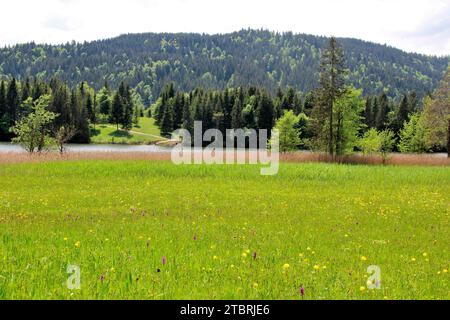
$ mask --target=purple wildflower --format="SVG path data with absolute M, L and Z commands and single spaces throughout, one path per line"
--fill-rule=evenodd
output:
M 167 263 L 167 259 L 164 255 L 162 258 L 162 264 L 163 266 Z

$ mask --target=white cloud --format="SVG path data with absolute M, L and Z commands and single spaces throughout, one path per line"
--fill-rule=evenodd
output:
M 30 41 L 53 43 L 62 43 L 73 40 L 81 41 L 112 37 L 125 33 L 146 32 L 186 32 L 225 33 L 248 27 L 284 31 L 357 38 L 391 45 L 409 51 L 441 55 L 450 55 L 450 2 L 446 0 L 315 0 L 308 1 L 290 0 L 107 0 L 42 0 L 38 1 L 26 0 L 16 0 L 2 3 L 3 16 L 0 20 L 0 45 L 12 44 Z

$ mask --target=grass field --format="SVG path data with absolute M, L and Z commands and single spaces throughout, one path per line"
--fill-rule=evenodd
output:
M 69 161 L 53 163 L 0 164 L 0 298 L 83 299 L 300 299 L 299 286 L 305 289 L 304 299 L 449 299 L 450 187 L 450 168 L 437 167 L 354 166 L 326 164 L 282 164 L 278 176 L 259 176 L 259 166 L 175 166 L 169 162 L 131 161 Z M 79 265 L 81 272 L 81 290 L 68 290 L 65 283 L 69 275 L 65 272 L 68 264 Z M 381 290 L 369 290 L 366 285 L 369 275 L 366 270 L 372 264 L 381 268 Z
M 118 131 L 116 126 L 109 124 L 102 124 L 96 125 L 95 131 L 92 126 L 91 129 L 92 134 L 91 139 L 91 143 L 106 144 L 114 143 L 119 144 L 148 144 L 163 140 L 165 139 L 160 136 L 160 132 L 158 128 L 154 123 L 154 119 L 146 117 L 141 117 L 139 121 L 139 126 L 134 126 L 129 132 L 119 129 Z

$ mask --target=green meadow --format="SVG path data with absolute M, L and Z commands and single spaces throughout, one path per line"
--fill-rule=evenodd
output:
M 159 128 L 154 123 L 154 118 L 140 117 L 138 125 L 134 125 L 130 131 L 126 131 L 121 129 L 117 130 L 117 126 L 110 124 L 97 124 L 95 127 L 91 126 L 91 142 L 99 144 L 109 144 L 113 143 L 118 144 L 150 144 L 158 141 L 165 140 L 165 138 L 161 137 Z
M 275 176 L 259 176 L 259 166 L 176 166 L 169 162 L 127 161 L 69 161 L 27 164 L 0 165 L 0 299 L 323 299 L 449 299 L 450 187 L 450 167 L 436 167 L 352 166 L 328 164 L 281 164 L 279 174 Z M 80 290 L 70 290 L 66 286 L 68 265 L 80 266 Z M 380 289 L 369 290 L 367 268 L 372 265 L 379 266 L 381 273 Z M 306 291 L 303 298 L 300 294 L 300 286 Z

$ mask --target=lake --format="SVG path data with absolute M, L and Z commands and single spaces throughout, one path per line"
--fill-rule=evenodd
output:
M 153 145 L 139 145 L 101 144 L 68 144 L 67 147 L 67 151 L 74 152 L 151 152 L 158 153 L 165 152 L 169 152 L 172 150 L 170 148 Z M 0 142 L 0 153 L 13 152 L 26 152 L 22 147 L 18 145 L 5 142 Z

